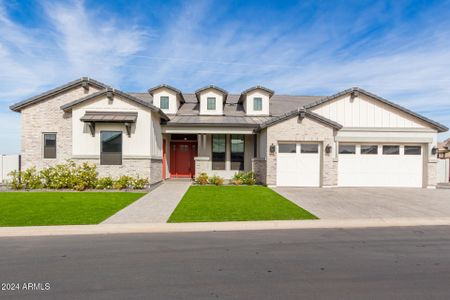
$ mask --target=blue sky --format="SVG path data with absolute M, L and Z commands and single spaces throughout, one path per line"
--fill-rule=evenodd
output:
M 253 85 L 261 84 L 273 89 L 279 94 L 329 95 L 353 86 L 359 86 L 444 124 L 450 128 L 450 1 L 211 1 L 26 1 L 0 0 L 0 128 L 0 153 L 14 153 L 20 150 L 20 129 L 19 114 L 8 111 L 10 104 L 83 76 L 91 77 L 125 91 L 143 91 L 164 82 L 187 92 L 208 84 L 215 84 L 233 92 L 239 92 Z M 448 137 L 447 133 L 440 135 L 441 139 Z

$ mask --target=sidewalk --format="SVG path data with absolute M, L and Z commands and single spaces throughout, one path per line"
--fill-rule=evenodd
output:
M 450 226 L 450 218 L 420 219 L 414 219 L 397 218 L 393 219 L 366 219 L 344 220 L 311 220 L 289 221 L 255 221 L 233 222 L 209 222 L 187 223 L 165 223 L 133 224 L 111 224 L 89 225 L 57 226 L 23 227 L 4 227 L 0 228 L 0 237 L 39 236 L 83 235 L 104 234 L 154 233 L 189 232 L 237 231 L 256 230 L 306 229 L 343 228 L 365 228 L 388 227 L 429 226 Z
M 125 224 L 148 223 L 157 223 L 166 222 L 184 195 L 191 184 L 191 181 L 167 181 L 157 188 L 125 208 L 121 210 L 109 218 L 102 222 L 102 224 Z

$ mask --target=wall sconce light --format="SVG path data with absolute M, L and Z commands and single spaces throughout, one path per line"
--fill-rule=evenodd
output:
M 330 154 L 332 149 L 331 145 L 328 144 L 325 148 L 325 152 L 328 154 Z
M 272 143 L 269 148 L 270 154 L 274 155 L 272 154 L 274 154 L 276 150 L 276 146 Z
M 431 150 L 431 154 L 434 155 L 436 155 L 437 151 L 437 148 L 435 147 L 434 146 Z

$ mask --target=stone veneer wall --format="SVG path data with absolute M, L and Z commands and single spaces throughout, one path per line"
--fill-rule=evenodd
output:
M 266 177 L 267 179 L 266 172 L 267 168 L 266 159 L 264 158 L 253 158 L 252 161 L 252 170 L 255 174 L 256 179 L 258 183 L 265 184 L 266 184 Z
M 277 164 L 276 153 L 272 154 L 269 151 L 271 144 L 277 145 L 281 141 L 292 141 L 299 142 L 303 141 L 310 142 L 319 142 L 322 146 L 322 171 L 321 186 L 333 186 L 337 185 L 337 170 L 338 166 L 333 157 L 333 153 L 326 154 L 323 148 L 327 145 L 332 145 L 334 153 L 334 138 L 336 134 L 336 130 L 331 127 L 308 118 L 304 118 L 301 122 L 298 117 L 294 117 L 287 120 L 267 128 L 267 169 L 266 184 L 271 185 L 276 185 L 277 180 L 276 176 L 277 168 Z
M 26 169 L 30 167 L 35 166 L 39 169 L 59 163 L 63 163 L 72 156 L 72 117 L 71 113 L 65 113 L 60 108 L 62 105 L 83 97 L 99 90 L 91 86 L 87 91 L 81 87 L 76 88 L 24 108 L 21 112 L 21 141 L 22 169 Z M 43 133 L 57 133 L 57 152 L 56 159 L 43 159 Z
M 100 165 L 99 159 L 79 159 L 77 158 L 72 160 L 78 164 L 86 162 L 92 164 L 96 164 L 98 173 L 100 177 L 110 176 L 116 178 L 122 175 L 137 176 L 141 177 L 141 178 L 145 177 L 149 179 L 153 183 L 151 175 L 151 159 L 137 159 L 123 158 L 122 165 Z
M 195 177 L 197 177 L 200 173 L 204 172 L 207 173 L 211 171 L 210 161 L 209 157 L 196 157 L 194 158 L 195 162 Z
M 150 176 L 149 178 L 150 184 L 154 184 L 159 182 L 163 180 L 162 177 L 162 158 L 154 158 L 150 159 Z

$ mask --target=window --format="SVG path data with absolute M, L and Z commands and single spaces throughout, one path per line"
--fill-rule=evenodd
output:
M 254 97 L 256 98 L 253 98 L 254 110 L 257 111 L 262 111 L 262 98 L 258 97 Z
M 43 137 L 44 139 L 44 158 L 47 159 L 52 159 L 56 158 L 56 133 L 44 133 Z
M 281 153 L 296 153 L 296 144 L 279 144 L 278 148 L 279 148 L 278 152 Z
M 100 161 L 101 165 L 122 165 L 122 131 L 101 131 L 101 154 Z
M 231 135 L 230 143 L 231 145 L 231 170 L 244 170 L 244 158 L 245 140 L 244 135 Z
M 212 170 L 225 170 L 225 165 L 226 145 L 226 136 L 224 135 L 212 135 Z
M 318 144 L 301 144 L 301 153 L 317 153 L 319 152 L 318 148 Z
M 404 149 L 404 154 L 407 155 L 421 155 L 421 146 L 405 146 Z
M 361 154 L 378 154 L 378 145 L 361 145 Z
M 207 100 L 207 110 L 216 110 L 216 98 L 214 97 L 208 97 Z
M 399 149 L 400 147 L 396 145 L 383 145 L 383 155 L 398 155 L 399 153 Z
M 161 96 L 160 99 L 160 108 L 163 109 L 169 109 L 169 97 L 167 96 Z
M 339 154 L 355 154 L 356 152 L 356 147 L 357 146 L 353 145 L 340 144 L 339 147 Z

